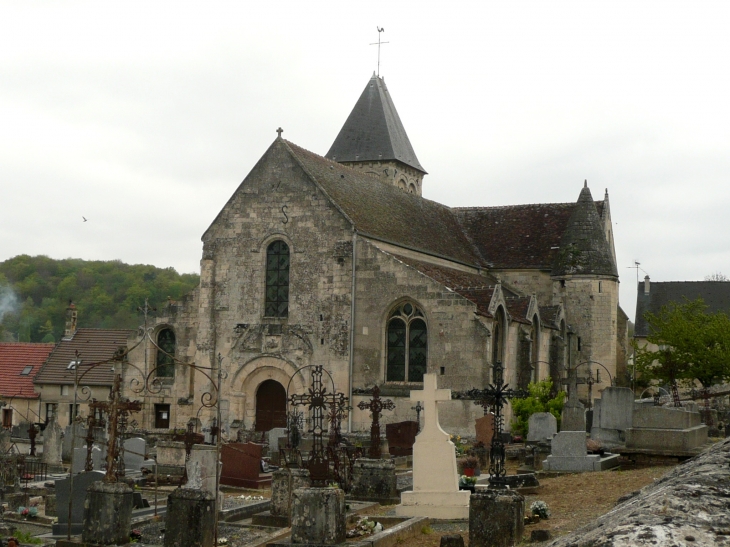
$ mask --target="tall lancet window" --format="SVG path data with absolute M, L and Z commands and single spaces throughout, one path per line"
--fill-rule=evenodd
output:
M 265 307 L 265 317 L 273 317 L 284 318 L 288 316 L 289 293 L 289 275 L 290 255 L 288 246 L 284 241 L 278 240 L 271 243 L 267 249 Z
M 424 374 L 427 370 L 428 336 L 428 330 L 422 310 L 413 304 L 407 302 L 398 306 L 389 316 L 387 327 L 387 354 L 386 381 L 422 382 Z

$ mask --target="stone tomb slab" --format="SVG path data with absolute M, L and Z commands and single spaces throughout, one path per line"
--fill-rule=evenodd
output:
M 543 470 L 554 472 L 589 472 L 609 469 L 618 465 L 619 454 L 588 455 L 586 447 L 586 431 L 562 431 L 553 437 L 551 448 L 552 452 L 543 463 Z
M 258 489 L 270 486 L 272 477 L 270 473 L 261 473 L 262 445 L 251 443 L 229 443 L 223 445 L 221 449 L 222 470 L 221 475 L 221 484 L 233 486 Z
M 549 442 L 557 432 L 557 420 L 554 415 L 548 412 L 533 413 L 529 419 L 527 441 L 530 442 Z

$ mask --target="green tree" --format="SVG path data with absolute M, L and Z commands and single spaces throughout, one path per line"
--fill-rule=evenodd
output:
M 147 298 L 153 307 L 163 308 L 168 299 L 179 300 L 199 284 L 199 276 L 195 274 L 178 274 L 173 268 L 159 268 L 149 265 L 131 265 L 118 261 L 88 261 L 77 259 L 54 260 L 44 256 L 19 255 L 0 263 L 0 288 L 15 299 L 14 306 L 4 306 L 5 311 L 0 318 L 0 338 L 27 341 L 58 340 L 64 335 L 65 311 L 69 301 L 73 300 L 79 313 L 79 326 L 98 328 L 136 328 L 140 320 L 136 310 Z
M 647 312 L 644 316 L 649 325 L 649 334 L 646 341 L 659 348 L 655 350 L 636 347 L 636 361 L 637 371 L 644 377 L 673 385 L 697 381 L 706 389 L 717 383 L 730 379 L 730 320 L 724 312 L 707 313 L 707 308 L 702 299 L 680 303 L 671 303 L 665 306 L 656 314 Z
M 549 377 L 548 379 L 528 385 L 529 396 L 523 399 L 513 399 L 511 402 L 513 417 L 512 424 L 512 432 L 526 436 L 528 432 L 529 417 L 534 413 L 543 412 L 549 412 L 555 416 L 559 427 L 566 394 L 562 391 L 558 392 L 555 397 L 551 397 L 552 381 Z

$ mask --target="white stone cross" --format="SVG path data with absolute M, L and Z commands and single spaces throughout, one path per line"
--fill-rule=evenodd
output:
M 451 398 L 451 389 L 437 389 L 437 378 L 436 374 L 424 374 L 423 378 L 424 386 L 424 390 L 414 390 L 410 392 L 410 400 L 416 402 L 420 401 L 423 402 L 425 411 L 424 420 L 424 427 L 422 431 L 419 435 L 430 436 L 439 432 L 448 436 L 440 427 L 438 417 L 438 408 L 437 403 L 443 401 L 449 401 Z

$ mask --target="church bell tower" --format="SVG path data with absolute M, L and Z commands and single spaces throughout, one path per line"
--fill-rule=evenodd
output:
M 385 183 L 394 185 L 407 192 L 422 195 L 422 179 L 426 173 L 417 158 L 385 84 L 384 79 L 373 74 L 366 87 L 326 155 L 330 159 L 377 177 Z

